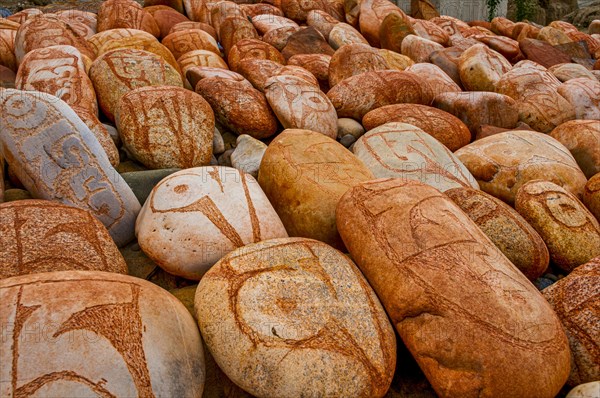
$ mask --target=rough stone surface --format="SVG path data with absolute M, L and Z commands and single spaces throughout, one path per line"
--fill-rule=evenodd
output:
M 16 90 L 0 90 L 0 114 L 4 115 L 0 123 L 0 136 L 2 144 L 2 151 L 8 164 L 12 165 L 17 176 L 26 188 L 37 198 L 53 200 L 89 211 L 106 226 L 117 245 L 122 246 L 133 238 L 134 224 L 140 205 L 133 193 L 111 165 L 104 151 L 93 134 L 77 116 L 66 103 L 51 95 L 38 92 L 24 92 Z
M 472 187 L 478 189 L 479 187 L 475 179 L 452 152 L 431 136 L 419 128 L 405 123 L 391 122 L 380 126 L 369 131 L 356 141 L 353 147 L 353 152 L 373 173 L 378 178 L 399 178 L 405 180 L 416 180 L 434 187 L 442 191 L 457 187 Z
M 349 44 L 340 47 L 331 58 L 329 65 L 329 86 L 333 87 L 343 80 L 350 77 L 366 72 L 377 70 L 382 70 L 389 69 L 388 64 L 384 58 L 378 52 L 378 51 L 367 44 L 359 43 Z
M 482 191 L 466 188 L 456 188 L 443 192 L 451 199 L 469 216 L 495 245 L 528 279 L 532 281 L 543 275 L 549 265 L 549 252 L 544 242 L 534 228 L 530 225 L 512 208 L 500 200 Z
M 212 146 L 215 123 L 211 107 L 200 95 L 180 87 L 164 86 L 147 86 L 130 91 L 121 97 L 116 113 L 116 123 L 124 145 L 132 156 L 150 169 L 179 168 L 187 168 L 208 165 L 212 154 Z
M 600 81 L 583 77 L 569 80 L 561 84 L 557 89 L 558 93 L 570 103 L 574 109 L 576 119 L 592 120 L 600 124 Z
M 590 178 L 600 172 L 600 122 L 597 120 L 573 120 L 562 124 L 555 128 L 549 135 L 562 143 L 570 151 L 587 178 Z
M 0 279 L 20 275 L 43 272 L 74 270 L 90 270 L 123 273 L 127 273 L 127 267 L 123 258 L 106 229 L 90 212 L 53 202 L 41 200 L 20 200 L 0 205 L 0 246 L 4 255 L 0 259 Z
M 349 188 L 362 181 L 373 179 L 373 175 L 360 160 L 340 144 L 322 134 L 306 130 L 288 129 L 277 136 L 269 145 L 261 163 L 258 181 L 280 217 L 290 236 L 298 236 L 316 239 L 338 248 L 343 248 L 335 223 L 335 208 L 339 199 Z
M 362 121 L 364 128 L 368 131 L 386 123 L 393 122 L 407 123 L 415 126 L 421 129 L 444 145 L 451 151 L 455 151 L 469 143 L 471 139 L 471 134 L 468 128 L 461 120 L 449 113 L 429 106 L 414 104 L 396 104 L 382 107 L 374 110 L 368 113 L 363 117 Z
M 519 120 L 519 109 L 515 100 L 506 95 L 488 92 L 466 92 L 456 93 L 448 92 L 436 96 L 433 105 L 437 108 L 449 113 L 455 116 L 467 125 L 471 132 L 473 137 L 477 135 L 485 125 L 509 129 L 516 127 Z
M 359 121 L 367 113 L 372 110 L 384 106 L 399 103 L 413 103 L 427 105 L 431 104 L 433 97 L 433 92 L 429 84 L 410 72 L 403 72 L 395 70 L 377 70 L 356 75 L 343 80 L 330 90 L 327 95 L 336 109 L 338 117 L 349 117 Z
M 542 293 L 555 310 L 565 328 L 570 345 L 573 359 L 568 384 L 572 386 L 599 380 L 600 376 L 600 327 L 600 315 L 597 308 L 600 291 L 600 257 L 593 259 L 587 263 L 576 268 L 568 275 L 542 291 Z
M 378 299 L 358 269 L 346 256 L 321 242 L 303 238 L 287 238 L 260 242 L 232 252 L 216 264 L 201 281 L 196 292 L 195 305 L 198 322 L 205 341 L 218 364 L 233 381 L 256 396 L 358 396 L 381 397 L 387 392 L 394 372 L 396 355 L 394 332 Z
M 491 49 L 484 44 L 477 44 L 464 51 L 459 59 L 459 72 L 464 88 L 470 91 L 495 91 L 495 87 L 502 75 L 510 70 L 512 66 L 501 54 Z
M 584 187 L 583 202 L 596 218 L 600 223 L 600 172 L 590 178 Z
M 177 299 L 156 285 L 131 276 L 95 271 L 63 271 L 19 276 L 0 280 L 0 323 L 16 325 L 1 343 L 5 377 L 13 381 L 14 393 L 27 394 L 39 392 L 57 397 L 100 395 L 107 396 L 183 396 L 201 398 L 204 384 L 204 359 L 200 334 L 192 317 Z M 26 345 L 14 342 L 23 342 L 29 331 L 38 329 L 44 324 L 45 338 L 28 339 Z M 3 385 L 3 395 L 7 395 L 11 388 L 10 383 Z
M 501 253 L 468 216 L 448 198 L 435 189 L 417 182 L 404 182 L 395 178 L 362 183 L 345 194 L 340 201 L 336 213 L 339 230 L 353 258 L 381 300 L 405 345 L 419 364 L 439 396 L 464 396 L 477 395 L 484 391 L 491 396 L 556 396 L 569 375 L 570 355 L 567 338 L 556 315 L 534 286 Z
M 595 381 L 583 384 L 582 384 L 574 388 L 567 394 L 566 398 L 587 398 L 595 396 L 600 388 L 600 381 Z
M 279 218 L 254 178 L 233 168 L 210 166 L 183 170 L 166 177 L 155 187 L 146 201 L 136 222 L 136 233 L 140 247 L 148 256 L 169 273 L 198 281 L 210 267 L 227 253 L 246 244 L 272 238 L 288 236 Z
M 452 80 L 444 71 L 434 64 L 426 63 L 418 63 L 408 67 L 405 70 L 416 75 L 425 81 L 427 81 L 433 91 L 434 98 L 438 95 L 447 92 L 460 92 L 462 91 L 461 87 Z
M 482 190 L 510 204 L 514 203 L 516 193 L 523 184 L 531 180 L 544 179 L 560 185 L 580 198 L 587 179 L 568 150 L 558 141 L 553 138 L 541 133 L 522 130 L 520 131 L 510 131 L 493 135 L 476 141 L 460 149 L 455 153 L 477 180 Z
M 101 4 L 98 13 L 97 31 L 100 32 L 112 29 L 121 28 L 138 29 L 149 33 L 156 37 L 160 36 L 160 31 L 159 27 L 151 14 L 144 10 L 141 5 L 131 0 L 107 0 Z
M 265 84 L 265 95 L 272 109 L 284 128 L 301 129 L 316 131 L 334 139 L 337 135 L 337 113 L 329 98 L 317 87 L 296 76 L 284 75 L 269 78 Z
M 600 255 L 600 224 L 595 218 L 575 196 L 559 186 L 551 182 L 542 180 L 534 180 L 526 183 L 518 191 L 515 200 L 515 208 L 538 232 L 547 245 L 552 262 L 569 273 L 578 266 Z
M 143 50 L 125 49 L 117 49 L 104 54 L 94 61 L 90 69 L 90 77 L 93 83 L 101 110 L 109 120 L 114 121 L 114 113 L 122 95 L 134 89 L 147 86 L 183 86 L 182 78 L 179 72 L 157 55 Z

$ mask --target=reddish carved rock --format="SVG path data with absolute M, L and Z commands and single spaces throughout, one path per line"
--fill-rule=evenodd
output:
M 265 95 L 271 107 L 284 128 L 309 130 L 319 132 L 333 139 L 337 137 L 337 116 L 335 108 L 329 99 L 316 85 L 307 83 L 304 79 L 295 76 L 283 75 L 269 78 L 264 84 Z
M 282 52 L 283 55 L 287 60 L 295 55 L 302 54 L 320 54 L 333 55 L 335 51 L 327 42 L 321 34 L 313 26 L 299 30 L 291 35 L 290 35 Z
M 163 45 L 168 48 L 176 59 L 178 59 L 183 55 L 191 51 L 198 50 L 206 50 L 211 51 L 220 56 L 220 51 L 217 43 L 213 37 L 205 31 L 197 29 L 190 29 L 175 32 L 170 34 L 162 40 Z
M 251 18 L 261 15 L 267 15 L 278 16 L 283 17 L 283 13 L 281 9 L 277 6 L 265 3 L 257 3 L 253 4 L 241 3 L 240 6 L 244 13 Z
M 180 57 L 177 61 L 184 76 L 186 75 L 188 70 L 193 67 L 205 67 L 220 68 L 226 70 L 228 69 L 227 63 L 218 55 L 212 51 L 204 50 L 195 50 L 186 53 Z
M 259 183 L 279 215 L 290 236 L 300 236 L 316 239 L 338 248 L 343 248 L 335 223 L 335 208 L 340 197 L 350 188 L 359 182 L 372 179 L 373 175 L 355 156 L 335 140 L 314 131 L 289 129 L 278 135 L 269 145 L 261 163 L 259 174 Z
M 583 198 L 583 202 L 590 211 L 595 216 L 598 221 L 600 221 L 600 173 L 597 173 L 589 179 L 584 188 Z
M 289 27 L 298 27 L 298 24 L 290 19 L 282 16 L 277 16 L 270 14 L 263 14 L 252 17 L 252 23 L 260 35 L 264 35 L 269 31 L 275 29 Z
M 600 348 L 600 332 L 597 327 L 600 322 L 600 316 L 597 310 L 597 299 L 600 294 L 600 258 L 594 258 L 587 263 L 576 268 L 568 275 L 542 291 L 544 296 L 552 306 L 564 326 L 571 348 L 573 363 L 567 384 L 573 386 L 594 381 L 600 379 L 600 365 L 597 359 Z M 591 389 L 591 395 L 595 394 Z
M 529 181 L 519 189 L 515 198 L 515 208 L 538 232 L 547 245 L 553 263 L 568 272 L 596 257 L 600 256 L 600 225 L 598 221 L 573 194 L 556 184 L 545 179 Z
M 17 62 L 21 63 L 26 54 L 30 51 L 35 49 L 47 47 L 53 45 L 69 45 L 78 49 L 82 55 L 87 57 L 92 61 L 95 57 L 95 53 L 84 37 L 78 35 L 72 28 L 56 15 L 50 14 L 40 14 L 29 19 L 22 24 L 17 31 L 14 43 L 14 52 Z
M 285 60 L 281 53 L 274 47 L 257 39 L 243 39 L 233 46 L 229 52 L 227 60 L 231 70 L 238 71 L 239 65 L 242 60 L 249 59 L 263 59 L 272 61 L 282 65 L 285 64 Z
M 299 54 L 288 59 L 288 65 L 300 66 L 313 74 L 318 81 L 322 91 L 326 93 L 329 91 L 329 68 L 331 56 L 324 54 Z
M 271 45 L 279 51 L 283 51 L 283 50 L 287 44 L 289 38 L 295 33 L 305 28 L 297 27 L 283 27 L 281 28 L 273 29 L 269 31 L 262 37 L 262 41 Z
M 359 2 L 360 12 L 360 17 L 359 21 L 361 33 L 373 47 L 380 47 L 380 28 L 383 21 L 389 14 L 394 13 L 404 14 L 402 10 L 392 2 L 385 0 L 363 0 Z
M 173 26 L 168 33 L 169 34 L 177 32 L 184 30 L 193 29 L 197 29 L 202 30 L 208 33 L 216 40 L 218 40 L 217 33 L 215 29 L 211 25 L 201 22 L 187 21 L 185 22 L 181 22 Z
M 400 53 L 402 42 L 407 36 L 416 34 L 408 17 L 402 12 L 395 11 L 390 13 L 383 19 L 379 28 L 379 36 L 381 48 L 388 49 Z
M 549 252 L 544 242 L 535 229 L 512 208 L 500 200 L 482 191 L 468 188 L 456 188 L 443 192 L 452 200 L 470 217 L 494 244 L 529 280 L 535 280 L 546 272 L 549 262 Z
M 551 45 L 543 41 L 528 38 L 519 42 L 521 50 L 526 57 L 528 59 L 546 67 L 550 67 L 557 64 L 571 62 L 571 58 L 561 51 L 555 48 Z
M 582 65 L 574 63 L 569 63 L 565 64 L 559 64 L 552 67 L 547 70 L 553 74 L 556 78 L 562 82 L 577 78 L 586 78 L 594 80 L 597 80 L 593 73 L 586 68 Z
M 434 51 L 430 56 L 430 62 L 437 66 L 441 69 L 457 84 L 462 87 L 462 83 L 458 67 L 459 58 L 463 51 L 457 48 L 450 47 L 442 50 Z
M 575 111 L 575 119 L 595 120 L 600 125 L 600 81 L 583 77 L 569 80 L 561 84 L 557 89 L 558 93 L 570 103 Z
M 429 84 L 433 91 L 434 98 L 440 94 L 448 92 L 461 92 L 462 90 L 459 85 L 454 82 L 445 72 L 434 64 L 426 63 L 418 63 L 406 68 L 406 71 L 414 74 L 420 77 Z
M 387 123 L 392 122 L 397 122 L 410 124 L 421 129 L 436 139 L 453 152 L 470 143 L 471 137 L 471 133 L 465 124 L 459 119 L 451 114 L 432 107 L 414 104 L 396 104 L 381 107 L 371 111 L 363 117 L 362 122 L 364 129 L 368 131 Z
M 265 241 L 233 251 L 216 264 L 202 279 L 196 292 L 195 307 L 204 340 L 219 364 L 230 378 L 246 390 L 257 396 L 356 396 L 383 397 L 389 388 L 395 368 L 395 341 L 394 332 L 377 297 L 352 261 L 326 244 L 311 239 L 299 238 L 289 238 Z M 258 296 L 262 297 L 260 307 L 255 303 Z M 331 376 L 315 378 L 315 374 L 326 374 Z M 250 312 L 252 317 L 243 317 Z
M 145 31 L 156 37 L 160 36 L 160 30 L 151 14 L 145 11 L 139 4 L 132 0 L 108 0 L 101 3 L 98 13 L 98 18 L 97 31 L 100 32 L 111 29 L 122 28 L 136 29 Z
M 243 17 L 232 17 L 225 19 L 218 30 L 217 30 L 219 38 L 225 54 L 227 56 L 231 48 L 237 44 L 240 40 L 247 39 L 258 39 L 258 33 L 250 21 Z
M 257 139 L 271 137 L 277 130 L 277 121 L 271 110 L 263 93 L 244 83 L 228 79 L 216 78 L 201 79 L 194 89 L 207 100 L 213 110 L 217 121 L 238 135 L 247 134 Z
M 170 273 L 190 279 L 199 280 L 218 260 L 231 251 L 247 244 L 267 239 L 287 237 L 286 232 L 277 214 L 253 177 L 230 167 L 212 166 L 187 169 L 170 175 L 158 183 L 151 192 L 141 211 L 136 224 L 136 232 L 140 246 L 146 255 Z
M 330 33 L 334 26 L 340 22 L 327 13 L 317 9 L 315 9 L 308 12 L 306 21 L 307 25 L 312 27 L 321 33 L 327 41 Z
M 110 164 L 102 148 L 93 134 L 66 103 L 55 97 L 45 93 L 3 89 L 0 93 L 0 111 L 3 127 L 0 131 L 0 135 L 3 145 L 3 155 L 18 178 L 32 195 L 37 198 L 52 200 L 89 211 L 106 226 L 113 239 L 120 246 L 129 242 L 134 236 L 133 224 L 141 206 L 130 188 Z
M 20 275 L 43 272 L 74 270 L 92 270 L 127 274 L 127 264 L 104 226 L 90 212 L 54 202 L 42 200 L 20 200 L 0 205 L 0 245 L 5 255 L 0 258 L 0 279 Z
M 560 142 L 549 136 L 538 132 L 524 131 L 508 131 L 481 139 L 461 148 L 455 153 L 477 180 L 482 190 L 510 204 L 514 203 L 516 194 L 520 187 L 529 181 L 540 179 L 555 182 L 574 194 L 581 197 L 587 180 L 569 151 Z
M 304 1 L 294 0 L 280 0 L 281 8 L 285 16 L 299 23 L 306 22 L 309 10 L 320 10 L 331 14 L 331 8 L 329 4 L 326 0 L 308 0 Z
M 161 9 L 152 13 L 152 15 L 159 28 L 160 33 L 159 37 L 162 38 L 166 37 L 171 31 L 174 26 L 181 23 L 189 22 L 188 18 L 179 12 L 172 9 Z
M 156 38 L 149 33 L 141 30 L 136 29 L 120 28 L 116 28 L 96 33 L 96 34 L 91 37 L 87 40 L 93 49 L 95 54 L 97 54 L 101 47 L 106 43 L 112 40 L 116 40 L 128 37 L 134 37 L 145 38 L 149 40 L 154 39 L 156 42 Z
M 0 281 L 0 323 L 20 325 L 11 329 L 1 344 L 3 359 L 15 364 L 5 368 L 6 377 L 14 381 L 14 390 L 23 393 L 43 391 L 54 397 L 80 396 L 90 394 L 107 397 L 126 396 L 140 396 L 153 397 L 169 395 L 201 397 L 204 385 L 205 369 L 201 337 L 193 318 L 178 299 L 153 283 L 131 276 L 95 271 L 62 271 L 19 276 Z M 44 338 L 32 339 L 25 344 L 13 344 L 14 341 L 24 341 L 28 332 L 44 325 Z M 187 365 L 177 366 L 181 361 Z M 170 377 L 164 377 L 166 371 Z
M 416 126 L 404 123 L 391 122 L 372 129 L 358 139 L 353 146 L 353 153 L 372 171 L 376 178 L 400 178 L 404 180 L 416 180 L 434 187 L 442 192 L 452 188 L 465 187 L 479 188 L 475 179 L 453 153 L 438 141 Z
M 196 86 L 200 80 L 208 78 L 218 78 L 227 79 L 243 83 L 246 87 L 251 87 L 251 85 L 241 74 L 226 69 L 209 67 L 189 67 L 187 71 L 186 77 L 192 87 Z
M 55 13 L 57 15 L 73 28 L 79 35 L 84 37 L 87 39 L 97 33 L 97 15 L 91 12 L 73 9 L 74 10 L 67 10 L 59 11 Z
M 564 123 L 555 128 L 549 135 L 561 142 L 570 151 L 587 178 L 590 178 L 600 172 L 600 123 L 596 120 L 573 120 Z
M 338 49 L 331 58 L 329 65 L 329 86 L 333 87 L 343 80 L 350 77 L 369 71 L 389 69 L 388 65 L 384 58 L 373 48 L 367 44 L 348 44 Z
M 35 49 L 31 51 L 24 57 L 18 70 L 15 87 L 20 90 L 39 91 L 54 95 L 61 99 L 71 106 L 76 105 L 89 110 L 91 114 L 97 115 L 98 109 L 94 87 L 86 72 L 81 53 L 74 47 L 66 45 L 61 45 Z
M 511 129 L 515 127 L 519 120 L 519 112 L 516 101 L 505 95 L 488 92 L 468 92 L 456 93 L 449 92 L 436 96 L 433 106 L 456 116 L 468 126 L 473 136 L 477 135 L 483 126 L 488 125 L 502 128 Z
M 388 65 L 389 69 L 393 69 L 397 70 L 402 71 L 406 70 L 409 66 L 411 66 L 415 64 L 413 60 L 406 56 L 396 52 L 390 50 L 384 49 L 377 49 L 377 52 L 384 58 Z
M 416 34 L 421 37 L 438 43 L 446 47 L 449 43 L 449 36 L 444 29 L 434 23 L 427 20 L 413 20 L 412 26 Z
M 119 133 L 124 145 L 132 156 L 150 169 L 185 168 L 208 165 L 211 158 L 214 127 L 214 116 L 210 105 L 199 95 L 189 90 L 180 87 L 164 86 L 150 86 L 132 90 L 121 97 L 116 113 L 116 122 Z
M 99 105 L 103 112 L 110 120 L 114 121 L 114 112 L 122 95 L 136 88 L 147 86 L 169 85 L 174 86 L 183 86 L 181 76 L 177 70 L 167 63 L 160 57 L 150 52 L 128 49 L 117 49 L 104 54 L 95 61 L 90 69 L 90 76 L 97 94 Z
M 519 44 L 517 41 L 507 37 L 499 36 L 476 35 L 474 38 L 479 41 L 485 44 L 490 48 L 494 50 L 506 58 L 510 63 L 515 63 L 523 59 L 524 57 L 520 49 Z
M 540 132 L 548 133 L 557 126 L 567 121 L 575 118 L 575 111 L 572 105 L 556 91 L 560 83 L 550 72 L 531 68 L 521 67 L 504 74 L 496 86 L 496 92 L 510 96 L 517 102 L 520 120 Z
M 429 62 L 431 54 L 436 51 L 441 50 L 444 48 L 441 44 L 435 42 L 415 35 L 409 35 L 402 41 L 401 50 L 402 54 L 407 56 L 417 63 L 424 62 Z
M 412 103 L 428 105 L 433 101 L 433 91 L 427 82 L 422 81 L 415 75 L 409 72 L 404 72 L 393 70 L 380 70 L 368 72 L 353 76 L 342 81 L 330 90 L 327 94 L 337 111 L 339 117 L 349 117 L 359 120 L 368 112 L 379 107 L 399 103 Z
M 336 50 L 345 45 L 352 44 L 363 44 L 368 45 L 367 40 L 354 28 L 350 25 L 345 23 L 339 23 L 334 26 L 330 33 L 328 38 L 328 42 L 332 48 Z
M 381 300 L 404 343 L 418 363 L 439 396 L 475 396 L 484 391 L 491 396 L 554 396 L 561 389 L 569 374 L 569 351 L 568 342 L 559 320 L 535 287 L 511 264 L 474 223 L 448 198 L 435 189 L 417 182 L 406 182 L 399 179 L 387 179 L 362 183 L 345 194 L 340 201 L 336 212 L 338 228 L 352 256 Z

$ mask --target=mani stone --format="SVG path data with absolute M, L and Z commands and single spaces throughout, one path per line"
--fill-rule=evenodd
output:
M 195 310 L 203 338 L 219 366 L 231 380 L 255 396 L 291 397 L 295 396 L 384 397 L 389 387 L 395 370 L 396 350 L 394 331 L 377 297 L 354 263 L 340 252 L 321 242 L 304 238 L 269 239 L 231 252 L 217 263 L 201 280 L 195 295 Z
M 590 211 L 596 218 L 600 222 L 600 173 L 597 173 L 589 179 L 584 188 L 583 198 L 583 202 Z
M 569 151 L 558 141 L 548 135 L 536 132 L 521 130 L 515 130 L 497 134 L 480 139 L 458 150 L 455 154 L 469 170 L 477 180 L 482 190 L 512 205 L 517 191 L 524 183 L 531 180 L 542 179 L 550 181 L 562 186 L 580 198 L 583 193 L 583 188 L 587 180 Z
M 165 290 L 147 281 L 126 275 L 95 271 L 62 271 L 18 276 L 0 280 L 0 324 L 12 325 L 1 342 L 3 382 L 0 387 L 0 395 L 13 397 L 42 395 L 52 397 L 154 397 L 171 396 L 201 398 L 204 386 L 205 368 L 201 337 L 194 319 L 180 302 Z
M 433 91 L 429 84 L 413 73 L 395 70 L 374 70 L 346 78 L 330 89 L 327 95 L 333 104 L 339 117 L 349 117 L 358 121 L 362 119 L 366 113 L 377 108 L 398 103 L 412 103 L 430 105 L 433 100 Z
M 20 275 L 43 272 L 74 270 L 90 270 L 123 273 L 127 274 L 127 265 L 105 227 L 90 212 L 58 203 L 42 200 L 20 200 L 0 205 L 0 247 L 3 255 L 0 259 L 0 279 Z
M 21 63 L 16 77 L 15 88 L 22 90 L 44 92 L 56 96 L 71 106 L 77 106 L 86 109 L 95 116 L 99 113 L 94 88 L 86 72 L 82 56 L 77 48 L 67 45 L 60 45 L 35 49 L 27 53 Z
M 562 269 L 569 272 L 593 258 L 600 256 L 600 225 L 598 221 L 573 194 L 552 182 L 541 180 L 534 180 L 528 182 L 521 187 L 517 193 L 515 203 L 515 209 L 535 228 L 547 245 L 551 260 Z
M 95 136 L 65 102 L 49 94 L 38 92 L 30 92 L 9 89 L 0 91 L 0 137 L 5 159 L 13 168 L 17 177 L 34 197 L 55 201 L 89 211 L 105 225 L 116 244 L 120 247 L 133 239 L 135 219 L 140 209 L 140 204 L 129 187 L 112 166 Z
M 555 128 L 549 135 L 562 143 L 570 151 L 587 178 L 590 178 L 600 172 L 600 122 L 597 120 L 573 120 L 564 123 Z
M 550 306 L 533 285 L 493 244 L 467 215 L 447 197 L 434 188 L 418 182 L 386 179 L 361 183 L 346 193 L 339 202 L 336 214 L 338 228 L 351 255 L 377 294 L 401 338 L 438 395 L 442 397 L 484 396 L 489 397 L 532 396 L 552 398 L 558 393 L 569 375 L 570 353 L 567 338 L 560 322 Z
M 373 173 L 376 178 L 400 178 L 406 180 L 416 180 L 434 187 L 442 191 L 458 187 L 468 187 L 479 189 L 477 182 L 467 169 L 451 151 L 434 138 L 419 128 L 406 123 L 390 122 L 369 131 L 358 139 L 354 145 L 353 152 Z
M 338 142 L 320 133 L 307 130 L 287 129 L 282 132 L 269 144 L 261 163 L 258 180 L 262 188 L 280 217 L 290 236 L 298 236 L 316 239 L 342 250 L 343 245 L 335 223 L 335 208 L 340 197 L 350 188 L 360 182 L 373 179 L 373 174 L 361 161 Z
M 144 253 L 169 273 L 189 279 L 199 280 L 209 268 L 227 253 L 246 244 L 272 238 L 287 237 L 285 229 L 278 216 L 254 178 L 233 168 L 210 166 L 182 170 L 163 179 L 152 191 L 141 211 L 136 224 L 136 233 L 138 242 Z
M 183 83 L 180 73 L 159 56 L 146 51 L 133 49 L 115 49 L 104 54 L 94 61 L 90 69 L 90 76 L 95 88 L 100 108 L 109 120 L 114 121 L 114 114 L 122 95 L 134 89 L 147 86 L 175 86 L 182 87 Z
M 389 122 L 399 122 L 413 125 L 423 130 L 444 145 L 451 151 L 455 151 L 471 142 L 471 134 L 468 128 L 460 119 L 449 113 L 429 106 L 414 104 L 396 104 L 378 108 L 366 114 L 362 120 L 364 127 L 367 131 L 375 128 Z
M 600 125 L 600 81 L 583 77 L 568 80 L 568 81 L 561 84 L 556 91 L 571 104 L 575 111 L 575 119 L 593 120 Z
M 210 163 L 215 122 L 213 112 L 209 104 L 199 95 L 182 87 L 164 86 L 147 86 L 130 91 L 121 97 L 116 113 L 116 122 L 123 144 L 134 158 L 150 169 L 187 168 L 206 165 Z
M 482 191 L 466 188 L 456 188 L 443 192 L 468 215 L 495 245 L 529 280 L 533 281 L 544 274 L 549 264 L 549 252 L 544 242 L 534 228 L 530 225 L 512 208 L 500 200 Z
M 266 97 L 272 109 L 284 128 L 303 129 L 319 132 L 331 138 L 335 139 L 337 135 L 337 113 L 329 98 L 316 86 L 299 77 L 288 75 L 272 76 L 267 80 L 264 87 Z
M 600 313 L 598 309 L 598 297 L 600 297 L 600 257 L 596 257 L 585 264 L 577 267 L 570 274 L 543 290 L 542 293 L 551 305 L 563 324 L 570 344 L 572 355 L 571 374 L 566 384 L 573 386 L 594 381 L 600 380 Z
M 329 65 L 329 86 L 333 87 L 341 81 L 349 77 L 373 70 L 382 70 L 389 69 L 387 61 L 378 53 L 377 49 L 373 48 L 367 44 L 356 43 L 342 46 L 332 55 Z

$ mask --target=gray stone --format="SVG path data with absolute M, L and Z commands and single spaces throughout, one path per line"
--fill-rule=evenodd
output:
M 352 135 L 350 134 L 346 134 L 348 135 L 344 135 L 340 140 L 340 142 L 344 147 L 348 148 L 353 144 L 356 142 L 356 138 Z
M 346 135 L 352 135 L 356 140 L 365 133 L 365 129 L 360 123 L 353 119 L 349 118 L 339 118 L 337 122 L 338 133 L 337 134 L 338 139 L 340 139 Z
M 234 151 L 234 148 L 229 148 L 231 149 L 227 149 L 224 153 L 219 156 L 218 161 L 218 165 L 221 166 L 225 166 L 232 167 L 231 159 L 231 155 Z
M 225 143 L 221 134 L 218 128 L 214 127 L 213 146 L 213 152 L 214 156 L 222 154 L 225 150 Z
M 260 141 L 248 135 L 240 135 L 237 140 L 237 145 L 235 149 L 231 154 L 231 163 L 233 167 L 249 174 L 256 178 L 258 175 L 258 171 L 264 154 L 267 148 L 267 145 Z
M 16 188 L 12 188 L 14 189 L 7 189 L 4 193 L 4 202 L 8 202 L 21 200 L 32 199 L 31 195 L 28 191 Z
M 134 194 L 122 178 L 111 165 L 101 145 L 89 129 L 66 103 L 54 96 L 39 92 L 8 89 L 0 91 L 0 135 L 5 156 L 11 160 L 16 175 L 26 188 L 36 198 L 52 200 L 89 211 L 105 225 L 118 246 L 122 246 L 134 238 L 135 221 L 141 206 Z

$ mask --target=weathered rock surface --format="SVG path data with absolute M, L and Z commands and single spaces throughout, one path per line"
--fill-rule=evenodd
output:
M 587 178 L 590 178 L 600 172 L 600 122 L 596 120 L 573 120 L 562 124 L 555 128 L 549 135 L 562 143 L 570 151 Z
M 435 189 L 417 182 L 405 182 L 399 179 L 386 179 L 362 183 L 349 191 L 341 199 L 336 212 L 338 227 L 351 254 L 382 302 L 405 345 L 417 361 L 439 396 L 466 396 L 484 391 L 491 396 L 536 395 L 551 397 L 558 393 L 569 375 L 570 352 L 567 339 L 558 318 L 537 290 L 452 201 Z
M 386 315 L 375 294 L 354 264 L 344 255 L 321 242 L 303 238 L 271 239 L 234 251 L 223 258 L 207 273 L 198 286 L 195 299 L 196 314 L 204 340 L 221 368 L 237 384 L 256 396 L 295 396 L 306 395 L 382 397 L 388 390 L 395 368 L 395 337 Z

